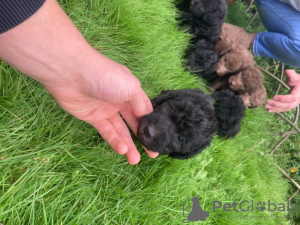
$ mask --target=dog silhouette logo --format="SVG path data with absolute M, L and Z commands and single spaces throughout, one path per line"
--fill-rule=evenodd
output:
M 200 207 L 199 199 L 198 197 L 194 197 L 192 198 L 188 198 L 178 206 L 184 207 L 183 208 L 183 217 L 188 217 L 184 219 L 181 221 L 184 223 L 186 223 L 194 221 L 205 221 L 208 216 L 209 216 L 209 212 L 203 210 L 201 206 Z M 192 201 L 192 206 L 190 205 L 191 203 Z M 187 213 L 188 211 L 188 215 L 186 215 Z M 186 201 L 189 200 L 191 201 Z

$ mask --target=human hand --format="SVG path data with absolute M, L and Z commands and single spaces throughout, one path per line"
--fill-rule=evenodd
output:
M 141 157 L 134 144 L 127 126 L 121 117 L 123 117 L 134 132 L 136 132 L 139 117 L 152 111 L 151 102 L 142 89 L 139 81 L 127 68 L 111 60 L 95 51 L 85 40 L 55 0 L 46 0 L 43 6 L 32 16 L 16 27 L 0 35 L 0 58 L 27 75 L 43 84 L 47 90 L 51 93 L 61 107 L 74 116 L 93 125 L 103 137 L 118 154 L 126 154 L 129 164 L 137 164 Z M 151 152 L 146 150 L 150 157 L 156 157 L 158 153 Z
M 291 88 L 290 93 L 287 95 L 277 95 L 272 98 L 274 99 L 269 99 L 266 104 L 265 107 L 268 111 L 269 112 L 285 112 L 290 110 L 300 105 L 300 74 L 298 74 L 293 70 L 286 70 L 287 82 L 288 86 L 292 87 Z
M 97 66 L 89 68 L 85 68 L 83 74 L 82 79 L 72 79 L 67 83 L 58 85 L 54 83 L 44 85 L 53 96 L 61 107 L 68 112 L 78 118 L 91 124 L 97 129 L 99 133 L 110 145 L 118 154 L 126 154 L 129 164 L 137 164 L 140 160 L 140 156 L 133 142 L 128 129 L 122 118 L 122 116 L 136 135 L 138 123 L 138 119 L 142 116 L 149 113 L 153 110 L 149 99 L 142 89 L 137 78 L 133 76 L 129 70 L 125 67 L 101 55 L 96 55 L 98 59 Z M 145 149 L 148 155 L 153 158 L 159 155 Z

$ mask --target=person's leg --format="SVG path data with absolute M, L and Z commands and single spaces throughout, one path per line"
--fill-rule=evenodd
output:
M 273 58 L 291 66 L 300 67 L 300 13 L 289 5 L 281 2 L 277 0 L 255 0 L 256 4 L 261 20 L 268 32 L 262 32 L 258 33 L 254 41 L 253 45 L 253 49 L 254 55 L 259 56 Z

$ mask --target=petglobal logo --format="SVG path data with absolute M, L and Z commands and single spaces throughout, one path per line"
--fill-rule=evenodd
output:
M 261 211 L 265 211 L 266 210 L 270 212 L 279 211 L 283 212 L 286 211 L 296 212 L 298 209 L 297 204 L 295 203 L 290 204 L 289 201 L 288 201 L 284 203 L 277 203 L 279 204 L 272 203 L 269 199 L 267 203 L 263 202 L 260 201 L 256 203 L 255 204 L 253 200 L 251 201 L 242 201 L 238 203 L 234 201 L 231 205 L 231 203 L 227 203 L 223 204 L 222 202 L 218 201 L 213 201 L 213 209 L 214 213 L 217 209 L 222 209 L 227 212 L 234 211 L 238 212 L 239 210 L 245 212 L 257 210 Z
M 282 203 L 275 203 L 269 200 L 265 202 L 266 201 L 260 201 L 256 202 L 252 200 L 250 201 L 244 201 L 228 203 L 228 202 L 224 203 L 220 201 L 212 201 L 212 212 L 204 211 L 200 205 L 198 197 L 188 197 L 178 206 L 182 207 L 183 214 L 183 218 L 182 222 L 187 223 L 195 221 L 205 221 L 209 215 L 219 211 L 232 212 L 245 212 L 244 217 L 240 214 L 237 216 L 228 216 L 224 219 L 251 219 L 251 217 L 255 217 L 257 219 L 258 216 L 247 216 L 246 212 L 261 212 L 265 211 L 272 212 L 297 212 L 300 208 L 300 206 L 295 203 L 291 203 L 287 200 L 286 202 Z M 261 216 L 260 220 L 261 219 L 266 219 L 275 218 L 275 215 Z M 284 213 L 282 217 L 286 217 Z

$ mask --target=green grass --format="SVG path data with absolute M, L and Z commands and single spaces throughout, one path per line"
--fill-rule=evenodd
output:
M 289 136 L 289 138 L 277 148 L 274 154 L 274 158 L 277 164 L 293 179 L 300 185 L 300 151 L 299 153 L 300 145 L 300 136 L 298 132 L 294 134 Z M 227 17 L 228 22 L 246 28 L 250 32 L 262 32 L 266 31 L 257 14 L 254 20 L 252 20 L 253 14 L 251 13 L 244 13 L 248 5 L 240 4 L 240 1 L 229 7 L 229 11 L 237 13 L 229 13 L 229 17 Z M 273 59 L 260 57 L 255 57 L 256 63 L 263 67 L 280 79 L 281 75 L 282 65 L 277 61 Z M 268 92 L 268 98 L 272 98 L 276 94 L 279 84 L 272 78 L 266 74 L 265 75 L 264 84 Z M 291 130 L 291 126 L 284 120 L 277 116 L 275 117 L 277 123 L 275 135 Z M 295 213 L 290 212 L 290 217 L 293 217 L 292 222 L 294 224 L 299 224 L 300 220 L 300 209 Z M 291 121 L 295 121 L 296 110 L 294 109 L 290 111 L 282 114 Z M 274 142 L 269 147 L 270 150 L 275 148 L 275 147 L 283 138 L 283 136 L 274 136 Z M 288 196 L 291 197 L 295 193 L 297 189 L 294 185 L 290 183 L 288 192 Z M 291 203 L 300 203 L 300 193 L 292 199 Z M 279 94 L 288 94 L 288 91 L 282 85 L 279 90 Z M 298 73 L 300 73 L 299 68 L 295 68 L 284 64 L 284 69 L 294 69 Z M 252 4 L 249 11 L 255 10 L 256 6 Z M 286 82 L 286 77 L 283 75 L 283 81 Z M 300 120 L 297 123 L 298 129 L 300 126 Z M 251 18 L 252 23 L 248 26 Z
M 5 225 L 26 224 L 182 224 L 182 209 L 179 205 L 188 197 L 197 196 L 203 209 L 210 212 L 210 216 L 203 224 L 291 224 L 286 218 L 287 212 L 261 212 L 257 210 L 246 212 L 227 212 L 220 210 L 212 211 L 213 201 L 220 201 L 224 204 L 244 201 L 284 203 L 287 197 L 288 183 L 273 166 L 274 159 L 268 155 L 270 146 L 274 143 L 274 137 L 269 133 L 278 130 L 275 117 L 262 108 L 247 110 L 241 131 L 235 139 L 227 140 L 215 137 L 210 147 L 194 158 L 182 161 L 162 156 L 156 159 L 149 159 L 137 142 L 142 155 L 142 161 L 136 166 L 129 165 L 124 157 L 114 153 L 91 126 L 72 117 L 59 108 L 47 91 L 39 84 L 8 66 L 4 62 L 0 62 L 0 222 Z M 146 0 L 124 0 L 102 1 L 65 0 L 60 3 L 88 41 L 103 54 L 127 66 L 139 78 L 146 93 L 151 97 L 158 95 L 161 90 L 199 87 L 205 89 L 205 82 L 185 72 L 183 55 L 189 41 L 189 36 L 178 30 L 175 20 L 176 16 L 172 1 Z M 250 218 L 239 220 L 226 220 L 221 217 L 237 216 Z M 269 218 L 260 219 L 261 215 Z M 274 219 L 275 215 L 283 218 Z

